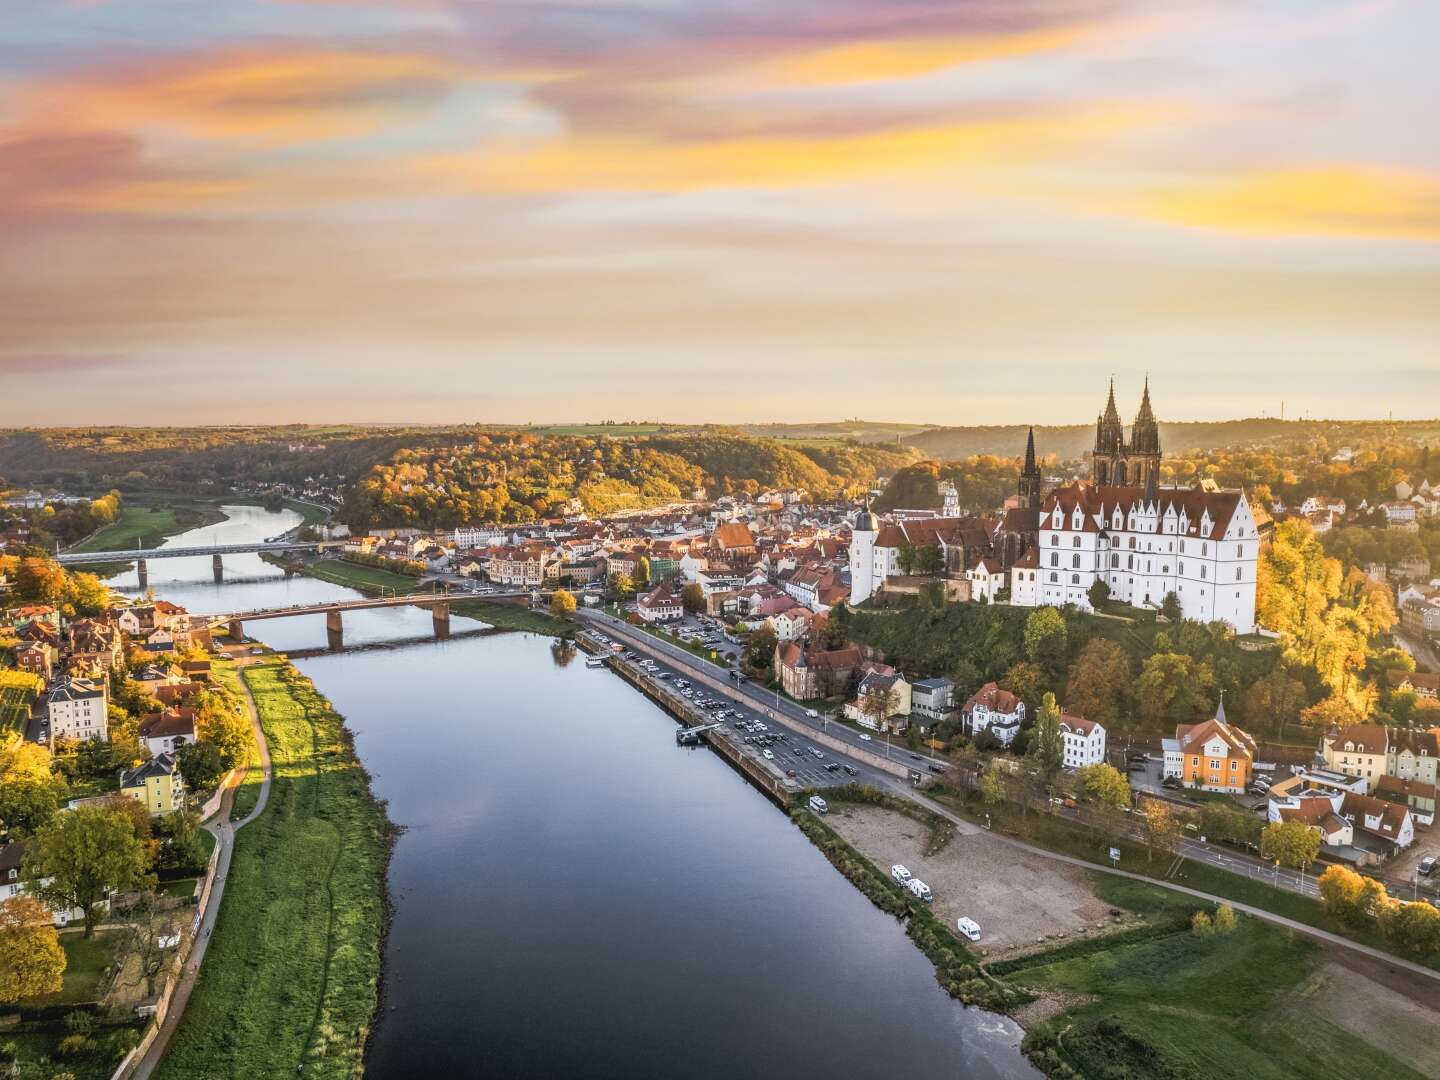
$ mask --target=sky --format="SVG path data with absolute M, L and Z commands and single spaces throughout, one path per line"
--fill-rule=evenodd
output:
M 1161 420 L 1275 416 L 1430 418 L 1440 411 L 1440 5 L 1430 0 L 147 0 L 7 0 L 0 44 L 0 425 L 304 422 L 815 421 L 849 417 L 941 424 L 1086 422 L 1100 407 L 1110 375 L 1128 417 L 1148 373 Z

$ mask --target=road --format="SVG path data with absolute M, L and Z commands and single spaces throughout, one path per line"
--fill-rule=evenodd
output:
M 264 811 L 270 793 L 272 770 L 270 753 L 253 699 L 242 678 L 241 684 L 258 747 L 261 764 L 261 787 L 255 806 L 243 819 L 232 823 L 230 817 L 236 790 L 242 777 L 234 777 L 224 795 L 218 813 L 204 827 L 215 836 L 219 851 L 216 867 L 216 878 L 207 904 L 201 915 L 201 920 L 186 967 L 172 997 L 169 1009 L 155 1039 L 132 1073 L 134 1080 L 146 1080 L 159 1064 L 181 1019 L 196 982 L 220 908 L 232 858 L 235 832 L 252 822 Z M 235 659 L 239 667 L 248 666 L 253 660 L 236 654 Z
M 783 697 L 747 682 L 726 688 L 722 693 L 733 701 L 759 713 L 767 719 L 774 719 L 801 736 L 818 730 L 852 747 L 858 752 L 879 754 L 917 771 L 932 766 L 938 769 L 947 769 L 948 763 L 942 759 L 910 750 L 904 744 L 891 742 L 884 736 L 875 736 L 868 739 L 847 726 L 821 717 L 809 717 L 806 709 Z M 690 672 L 701 671 L 713 677 L 726 679 L 726 671 L 671 643 L 644 632 L 604 612 L 582 609 L 577 613 L 582 623 L 599 627 L 602 631 L 668 666 Z

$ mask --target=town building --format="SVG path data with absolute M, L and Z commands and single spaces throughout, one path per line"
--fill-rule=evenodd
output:
M 141 802 L 152 816 L 160 816 L 184 809 L 185 787 L 173 754 L 163 753 L 131 769 L 122 770 L 120 774 L 120 794 Z
M 637 614 L 644 621 L 650 624 L 678 620 L 683 617 L 684 612 L 681 600 L 672 594 L 663 586 L 658 586 L 637 601 Z
M 912 705 L 912 686 L 891 668 L 866 671 L 857 685 L 855 699 L 843 706 L 844 715 L 867 728 L 899 735 L 907 731 Z M 888 696 L 887 708 L 884 717 L 874 716 L 870 710 L 876 707 L 873 703 L 882 700 Z
M 71 740 L 108 739 L 108 682 L 104 679 L 69 678 L 52 687 L 46 699 L 48 711 L 50 737 L 52 741 Z
M 1234 794 L 1242 794 L 1250 784 L 1257 745 L 1248 733 L 1227 723 L 1222 701 L 1214 718 L 1199 724 L 1176 726 L 1174 739 L 1163 740 L 1163 777 L 1179 779 L 1185 786 Z
M 966 701 L 962 709 L 962 720 L 965 733 L 973 738 L 988 729 L 1004 746 L 1010 746 L 1026 717 L 1026 704 L 1017 696 L 991 682 L 986 684 Z
M 1063 767 L 1075 769 L 1104 763 L 1106 751 L 1106 729 L 1097 722 L 1062 712 L 1059 723 L 1063 746 Z
M 955 695 L 955 685 L 949 678 L 935 677 L 915 681 L 911 687 L 911 704 L 912 714 L 924 729 L 953 719 L 957 714 L 957 705 Z
M 180 746 L 195 742 L 195 710 L 186 708 L 166 708 L 160 712 L 148 714 L 141 718 L 138 725 L 139 737 L 153 757 L 176 752 Z

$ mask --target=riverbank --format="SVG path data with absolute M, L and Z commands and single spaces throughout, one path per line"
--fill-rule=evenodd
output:
M 106 552 L 155 547 L 168 537 L 223 521 L 227 516 L 216 507 L 206 507 L 195 505 L 127 504 L 122 506 L 119 518 L 65 550 L 70 553 Z M 114 571 L 113 563 L 106 567 Z
M 383 939 L 389 915 L 386 874 L 393 831 L 357 757 L 345 723 L 311 682 L 281 657 L 245 669 L 242 676 L 255 701 L 272 756 L 273 774 L 270 798 L 257 821 L 237 835 L 226 892 L 201 977 L 157 1077 L 179 1080 L 201 1075 L 252 1076 L 304 1075 L 341 1078 L 357 1075 L 378 1003 Z

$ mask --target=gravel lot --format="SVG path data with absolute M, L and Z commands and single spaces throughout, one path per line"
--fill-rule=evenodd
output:
M 1046 939 L 1108 932 L 1116 928 L 1107 905 L 1094 896 L 1088 872 L 1015 850 L 974 824 L 956 826 L 957 834 L 933 859 L 923 855 L 929 830 L 908 816 L 875 807 L 834 804 L 826 821 L 886 872 L 898 861 L 927 883 L 935 894 L 934 911 L 953 929 L 956 919 L 966 915 L 980 924 L 983 933 L 978 947 L 988 955 L 1014 955 L 1040 947 Z

